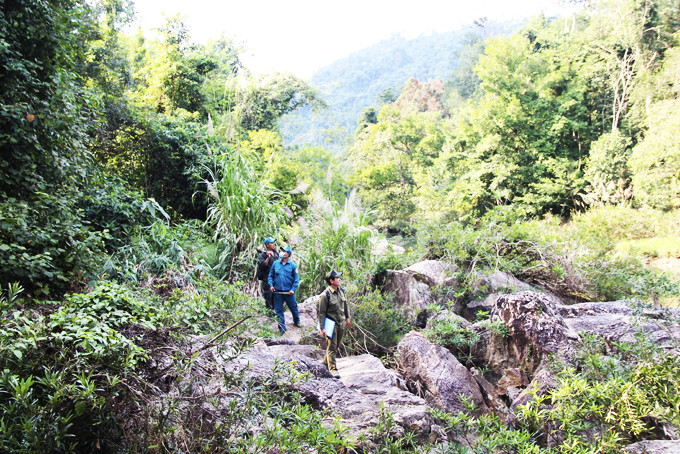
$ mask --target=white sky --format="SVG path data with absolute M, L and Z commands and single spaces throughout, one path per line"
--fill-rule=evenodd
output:
M 290 72 L 302 78 L 308 78 L 317 70 L 356 51 L 370 46 L 396 34 L 411 38 L 424 34 L 452 31 L 483 17 L 498 21 L 526 17 L 543 12 L 551 15 L 566 12 L 565 0 L 346 0 L 339 2 L 327 2 L 317 0 L 134 0 L 138 26 L 145 30 L 150 30 L 163 24 L 166 18 L 181 14 L 194 42 L 203 42 L 223 35 L 246 48 L 241 55 L 244 65 L 255 74 L 267 72 Z

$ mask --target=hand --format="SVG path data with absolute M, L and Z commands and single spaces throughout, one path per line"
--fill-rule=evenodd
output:
M 287 293 L 291 295 L 295 293 L 293 292 L 295 291 L 291 290 Z
M 276 291 L 275 290 L 273 286 L 269 288 L 271 289 L 270 290 L 272 293 Z
M 325 330 L 323 329 L 321 329 L 320 332 L 321 336 L 325 338 L 326 336 Z
M 347 319 L 346 320 L 345 325 L 347 328 L 350 327 L 351 323 L 349 318 Z
M 267 250 L 269 251 L 266 251 L 267 254 L 270 258 L 273 254 L 274 253 L 270 250 Z

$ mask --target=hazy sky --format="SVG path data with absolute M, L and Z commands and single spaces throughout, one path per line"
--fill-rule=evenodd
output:
M 256 74 L 267 72 L 290 72 L 302 78 L 309 78 L 313 72 L 356 51 L 398 34 L 408 38 L 430 33 L 452 31 L 485 16 L 494 21 L 525 17 L 540 13 L 557 14 L 565 11 L 562 0 L 349 0 L 335 2 L 314 0 L 134 0 L 138 24 L 147 31 L 164 23 L 164 18 L 180 13 L 188 26 L 193 40 L 201 43 L 222 34 L 245 47 L 242 57 L 245 66 Z

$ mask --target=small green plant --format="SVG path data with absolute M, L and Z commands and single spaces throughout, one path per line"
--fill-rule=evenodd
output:
M 404 452 L 416 452 L 419 447 L 422 443 L 418 440 L 414 432 L 405 431 L 395 423 L 392 412 L 385 408 L 385 404 L 381 402 L 380 407 L 380 415 L 377 424 L 369 430 L 369 437 L 372 452 L 383 454 L 396 454 Z
M 478 341 L 480 337 L 479 333 L 464 325 L 466 321 L 450 311 L 443 311 L 431 319 L 431 328 L 426 329 L 424 333 L 431 342 L 441 345 L 454 351 L 460 351 L 468 348 L 474 343 Z
M 5 310 L 6 305 L 8 307 L 12 305 L 17 300 L 24 289 L 18 282 L 14 282 L 9 284 L 8 283 L 6 295 L 0 295 L 0 310 Z
M 411 322 L 400 308 L 395 307 L 389 295 L 384 295 L 375 288 L 357 296 L 347 293 L 350 299 L 353 316 L 352 324 L 347 335 L 348 342 L 346 348 L 351 354 L 370 353 L 379 356 L 385 355 L 395 347 L 401 338 L 411 327 Z

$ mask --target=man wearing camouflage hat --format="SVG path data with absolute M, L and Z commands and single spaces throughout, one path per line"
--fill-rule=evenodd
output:
M 321 295 L 318 308 L 318 317 L 320 332 L 322 336 L 326 337 L 328 346 L 324 359 L 324 363 L 332 375 L 336 378 L 340 378 L 337 368 L 336 362 L 337 354 L 347 327 L 349 329 L 351 314 L 344 291 L 341 286 L 341 274 L 333 269 L 326 278 L 329 285 Z M 326 332 L 325 327 L 329 326 L 326 322 L 327 317 L 335 323 L 332 332 Z

